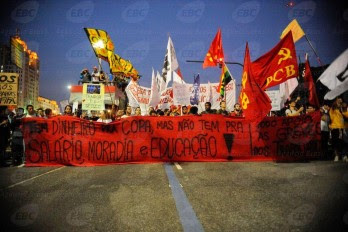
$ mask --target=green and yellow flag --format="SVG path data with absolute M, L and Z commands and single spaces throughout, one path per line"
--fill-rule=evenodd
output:
M 218 91 L 223 98 L 225 95 L 225 86 L 232 80 L 232 76 L 227 67 L 225 63 L 224 63 L 222 68 L 222 72 L 221 74 L 219 86 L 217 90 L 217 93 Z

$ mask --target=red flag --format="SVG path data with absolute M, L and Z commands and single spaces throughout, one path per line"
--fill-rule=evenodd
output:
M 258 124 L 270 111 L 272 107 L 271 105 L 271 101 L 268 96 L 261 88 L 256 82 L 253 75 L 249 51 L 248 44 L 247 42 L 245 53 L 243 73 L 242 80 L 242 87 L 239 99 L 245 118 L 253 121 Z
M 203 65 L 203 68 L 212 67 L 216 67 L 219 62 L 223 62 L 224 60 L 224 55 L 222 43 L 221 33 L 221 29 L 218 29 L 218 31 L 213 41 L 212 42 L 208 52 L 206 55 Z
M 320 107 L 319 101 L 316 93 L 316 89 L 315 84 L 313 80 L 308 59 L 307 58 L 307 53 L 306 55 L 306 59 L 304 71 L 304 75 L 303 75 L 306 86 L 308 86 L 309 93 L 308 102 L 311 105 L 315 107 L 317 108 L 315 109 L 319 109 Z
M 298 76 L 298 67 L 295 46 L 293 40 L 292 33 L 290 30 L 289 33 L 271 50 L 256 60 L 252 64 L 252 69 L 255 76 L 255 79 L 262 89 L 270 88 L 270 87 L 278 85 L 283 82 L 287 80 Z

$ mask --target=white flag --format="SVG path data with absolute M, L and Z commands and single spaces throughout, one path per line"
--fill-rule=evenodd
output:
M 347 91 L 348 91 L 348 82 L 346 79 L 346 81 L 338 86 L 334 89 L 328 92 L 324 97 L 324 99 L 331 100 L 335 99 L 338 96 Z
M 344 82 L 346 82 L 348 78 L 348 49 L 346 49 L 339 57 L 334 60 L 331 64 L 322 74 L 319 78 L 320 81 L 331 90 L 333 90 Z
M 165 56 L 164 65 L 162 71 L 162 76 L 164 81 L 165 81 L 167 87 L 170 84 L 168 83 L 175 80 L 173 79 L 179 77 L 181 80 L 177 79 L 175 81 L 179 83 L 183 83 L 182 80 L 181 74 L 180 75 L 180 70 L 179 66 L 174 47 L 173 43 L 170 37 L 169 37 L 168 41 L 166 54 Z M 174 76 L 176 75 L 172 73 L 175 71 L 175 73 L 176 71 L 178 76 Z
M 159 72 L 157 70 L 157 74 L 156 77 L 158 81 L 159 85 L 159 92 L 161 93 L 166 87 L 166 83 L 163 79 Z
M 153 68 L 152 70 L 152 78 L 151 91 L 149 103 L 149 106 L 155 107 L 159 104 L 160 100 L 160 94 L 158 88 L 158 82 L 157 84 L 155 73 Z
M 281 101 L 280 102 L 280 106 L 283 107 L 286 102 L 289 98 L 292 93 L 296 88 L 298 86 L 298 82 L 297 78 L 291 78 L 286 81 L 282 83 L 281 83 L 279 88 Z

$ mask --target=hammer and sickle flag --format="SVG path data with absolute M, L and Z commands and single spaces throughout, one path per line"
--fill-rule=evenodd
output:
M 224 62 L 224 53 L 222 45 L 221 31 L 220 27 L 213 41 L 212 42 L 208 52 L 206 55 L 203 65 L 203 67 L 204 69 L 208 67 L 213 67 L 217 66 L 218 63 L 223 62 Z
M 272 107 L 271 105 L 271 101 L 266 93 L 261 88 L 255 80 L 253 75 L 252 64 L 250 60 L 250 56 L 249 51 L 248 44 L 247 42 L 245 53 L 243 73 L 242 82 L 242 88 L 240 94 L 239 101 L 242 107 L 243 114 L 247 120 L 251 120 L 252 122 L 257 124 L 262 121 L 262 120 L 270 111 Z
M 298 67 L 296 54 L 295 47 L 292 35 L 292 31 L 289 31 L 283 39 L 271 50 L 260 57 L 252 63 L 252 68 L 255 78 L 256 82 L 260 85 L 262 89 L 270 88 L 270 87 L 278 85 L 290 79 L 298 76 Z

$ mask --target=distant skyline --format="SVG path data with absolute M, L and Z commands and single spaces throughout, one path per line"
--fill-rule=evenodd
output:
M 220 68 L 202 69 L 202 63 L 187 63 L 186 60 L 203 60 L 206 53 L 218 29 L 221 28 L 225 59 L 232 62 L 243 62 L 245 44 L 248 40 L 252 61 L 275 46 L 282 31 L 292 19 L 296 18 L 312 42 L 324 64 L 330 63 L 348 47 L 348 4 L 332 1 L 293 1 L 294 7 L 288 7 L 290 1 L 279 0 L 241 1 L 207 0 L 185 1 L 150 0 L 132 1 L 123 0 L 117 1 L 108 0 L 94 1 L 52 1 L 48 0 L 30 1 L 4 1 L 0 10 L 1 17 L 0 40 L 1 44 L 9 44 L 10 36 L 16 35 L 16 28 L 20 29 L 20 37 L 27 42 L 29 49 L 36 51 L 40 59 L 40 95 L 59 101 L 69 98 L 68 85 L 77 84 L 80 71 L 86 67 L 90 70 L 98 63 L 83 28 L 88 27 L 107 30 L 115 45 L 115 52 L 130 60 L 142 76 L 139 83 L 145 87 L 150 87 L 152 67 L 161 72 L 169 34 L 172 38 L 184 80 L 188 83 L 192 83 L 194 74 L 200 73 L 202 83 L 219 82 Z M 304 53 L 308 51 L 311 65 L 319 66 L 306 40 L 303 38 L 295 44 L 298 56 L 304 61 Z M 229 69 L 238 84 L 241 78 L 241 67 L 237 65 L 229 65 Z M 102 60 L 104 70 L 108 71 L 108 64 Z

